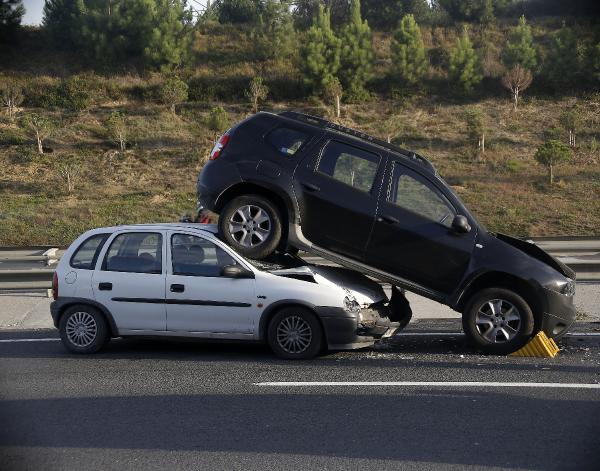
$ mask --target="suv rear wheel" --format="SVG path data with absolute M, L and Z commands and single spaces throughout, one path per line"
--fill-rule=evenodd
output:
M 266 198 L 258 195 L 245 195 L 234 198 L 226 205 L 219 218 L 219 233 L 223 240 L 238 252 L 247 257 L 254 259 L 264 259 L 273 253 L 282 241 L 282 218 L 276 206 Z
M 94 353 L 103 348 L 108 342 L 110 338 L 108 326 L 104 317 L 98 310 L 90 306 L 84 305 L 77 305 L 68 307 L 60 319 L 59 330 L 62 341 L 66 348 L 72 352 L 85 354 Z
M 523 298 L 513 291 L 503 288 L 489 288 L 481 291 L 473 296 L 464 310 L 462 320 L 464 332 L 471 342 L 486 352 L 496 354 L 509 354 L 523 347 L 531 338 L 534 327 L 534 320 L 531 308 Z

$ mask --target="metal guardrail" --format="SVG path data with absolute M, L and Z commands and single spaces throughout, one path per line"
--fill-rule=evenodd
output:
M 58 248 L 47 246 L 37 246 L 33 247 L 0 247 L 0 290 L 38 290 L 51 288 L 51 284 L 54 267 L 65 251 Z M 578 281 L 600 281 L 600 237 L 558 237 L 554 238 L 537 238 L 533 239 L 539 246 L 553 255 L 558 257 L 576 272 Z M 333 264 L 319 257 L 306 254 L 303 258 L 310 263 Z

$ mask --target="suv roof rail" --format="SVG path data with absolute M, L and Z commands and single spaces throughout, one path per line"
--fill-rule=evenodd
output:
M 387 149 L 398 153 L 424 167 L 435 174 L 436 172 L 434 165 L 428 160 L 415 152 L 404 149 L 360 131 L 337 124 L 320 117 L 295 111 L 286 111 L 278 113 L 281 116 L 313 125 L 350 135 L 367 141 Z

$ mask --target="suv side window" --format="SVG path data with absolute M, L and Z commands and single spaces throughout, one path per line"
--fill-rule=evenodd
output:
M 184 234 L 174 234 L 171 238 L 171 248 L 172 270 L 174 275 L 194 276 L 217 277 L 221 276 L 221 272 L 223 267 L 236 264 L 236 261 L 226 252 L 211 241 L 195 236 Z
M 287 156 L 292 156 L 296 154 L 301 147 L 309 138 L 309 134 L 293 129 L 285 127 L 280 127 L 268 134 L 266 140 L 272 145 L 281 153 Z
M 158 274 L 162 273 L 162 235 L 158 233 L 142 232 L 129 232 L 118 235 L 112 242 L 105 257 L 102 270 L 109 271 L 139 273 Z
M 374 153 L 370 152 L 336 141 L 331 141 L 325 146 L 318 164 L 318 171 L 354 188 L 366 192 L 370 192 L 373 186 L 380 160 L 380 156 Z
M 442 224 L 447 227 L 451 226 L 452 221 L 455 211 L 453 207 L 442 194 L 439 193 L 427 180 L 397 163 L 394 163 L 391 189 L 388 200 L 398 206 L 425 218 Z
M 75 251 L 70 260 L 70 267 L 77 269 L 93 270 L 100 251 L 109 235 L 107 232 L 102 234 L 97 234 L 93 235 L 84 241 Z

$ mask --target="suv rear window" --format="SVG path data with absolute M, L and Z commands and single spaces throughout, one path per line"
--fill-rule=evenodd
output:
M 266 140 L 272 145 L 281 153 L 287 156 L 291 156 L 295 155 L 304 143 L 308 140 L 309 136 L 308 134 L 297 130 L 285 127 L 281 127 L 273 131 L 267 136 Z
M 109 234 L 103 233 L 105 234 L 97 234 L 92 236 L 87 239 L 77 248 L 70 261 L 70 265 L 72 268 L 90 270 L 94 269 L 98 255 Z

